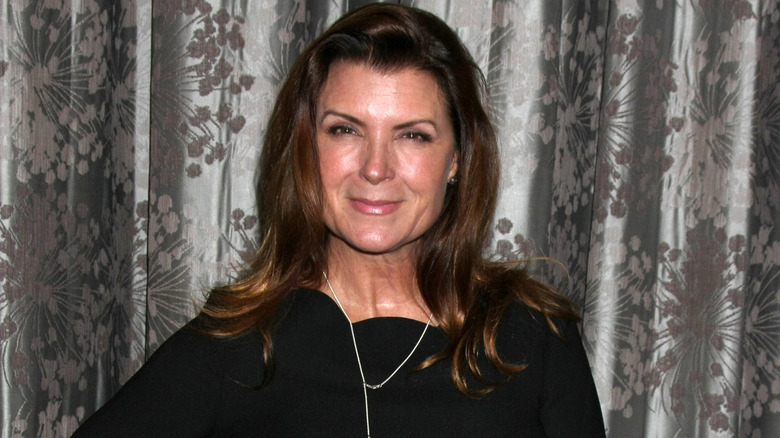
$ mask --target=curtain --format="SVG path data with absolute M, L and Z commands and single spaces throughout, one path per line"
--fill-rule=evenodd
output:
M 486 255 L 503 261 L 545 256 L 561 262 L 541 264 L 540 273 L 574 300 L 583 310 L 582 331 L 610 437 L 779 437 L 780 432 L 780 230 L 780 88 L 780 2 L 760 0 L 475 0 L 469 1 L 421 0 L 403 2 L 434 12 L 456 29 L 486 74 L 489 88 L 488 108 L 498 130 L 502 159 L 501 198 Z M 124 0 L 0 0 L 0 393 L 2 437 L 67 436 L 116 391 L 169 335 L 191 318 L 210 287 L 230 281 L 259 243 L 253 186 L 258 153 L 273 98 L 290 65 L 305 45 L 336 18 L 368 1 Z

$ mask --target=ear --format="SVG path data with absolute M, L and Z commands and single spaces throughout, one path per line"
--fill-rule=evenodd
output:
M 457 150 L 455 150 L 453 154 L 452 161 L 451 160 L 450 170 L 447 176 L 447 181 L 451 180 L 453 178 L 457 175 L 458 169 L 459 158 L 459 154 Z

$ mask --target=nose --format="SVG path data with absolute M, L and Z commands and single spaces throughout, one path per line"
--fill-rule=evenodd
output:
M 391 163 L 391 153 L 390 148 L 387 142 L 380 139 L 371 139 L 367 144 L 361 170 L 361 176 L 371 183 L 375 185 L 392 178 L 395 174 Z

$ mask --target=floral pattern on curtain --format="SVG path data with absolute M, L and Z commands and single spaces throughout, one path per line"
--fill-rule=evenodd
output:
M 501 200 L 486 253 L 502 261 L 545 256 L 562 263 L 540 263 L 539 272 L 577 302 L 583 310 L 582 329 L 610 437 L 780 437 L 780 235 L 776 229 L 780 208 L 780 1 L 688 0 L 678 1 L 570 0 L 403 1 L 433 12 L 455 27 L 487 75 L 490 113 L 497 127 L 502 154 Z M 1 0 L 0 5 L 0 363 L 1 437 L 67 436 L 125 382 L 170 334 L 192 317 L 208 289 L 234 277 L 258 245 L 254 189 L 256 161 L 271 103 L 287 69 L 306 43 L 345 12 L 372 1 L 197 1 Z

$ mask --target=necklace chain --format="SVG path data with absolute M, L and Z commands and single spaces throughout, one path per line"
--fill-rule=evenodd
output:
M 382 388 L 408 361 L 417 349 L 425 335 L 430 325 L 432 318 L 432 312 L 430 315 L 423 331 L 416 343 L 408 355 L 394 371 L 383 381 L 376 385 L 367 384 L 365 377 L 357 345 L 354 331 L 353 324 L 343 307 L 330 282 L 325 272 L 323 270 L 323 276 L 329 289 L 342 313 L 348 321 L 361 379 L 365 405 L 366 419 L 367 437 L 370 438 L 370 425 L 368 399 L 368 389 L 376 390 Z

